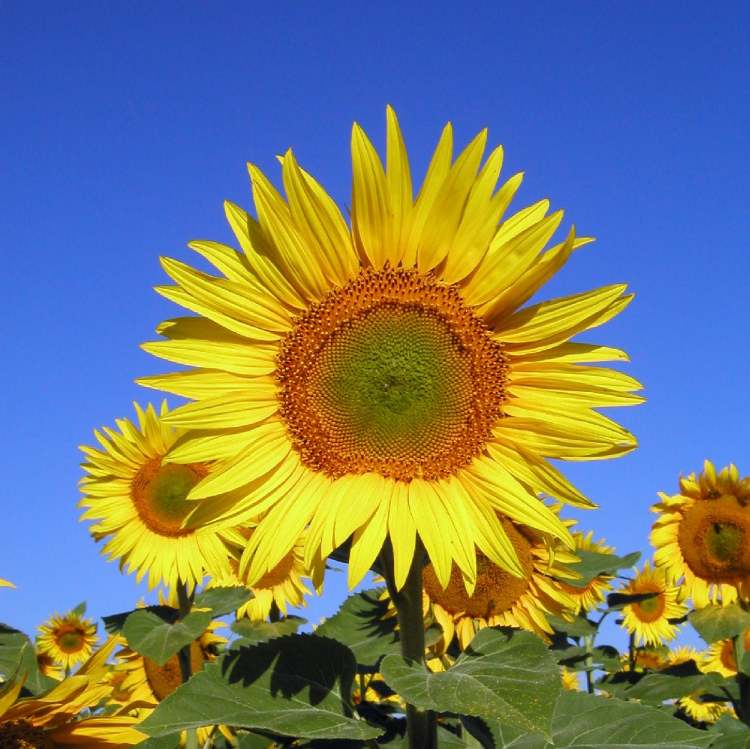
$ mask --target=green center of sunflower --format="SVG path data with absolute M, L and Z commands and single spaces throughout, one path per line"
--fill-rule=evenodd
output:
M 705 540 L 709 554 L 721 562 L 728 562 L 735 559 L 744 542 L 744 533 L 742 529 L 730 523 L 715 522 L 711 525 L 706 534 Z
M 144 466 L 136 476 L 131 486 L 131 495 L 142 521 L 155 533 L 168 536 L 177 536 L 189 534 L 192 530 L 182 528 L 183 522 L 196 505 L 186 499 L 189 492 L 207 473 L 206 467 L 200 464 L 162 464 L 159 458 Z
M 57 643 L 60 649 L 66 653 L 76 653 L 83 649 L 85 643 L 83 633 L 77 630 L 73 630 L 69 631 L 66 631 L 60 634 L 57 639 Z
M 345 287 L 333 291 L 301 317 L 283 343 L 276 376 L 280 384 L 281 412 L 291 431 L 295 445 L 307 465 L 335 476 L 372 471 L 407 481 L 416 476 L 431 478 L 449 475 L 480 452 L 501 412 L 504 393 L 505 359 L 498 344 L 491 340 L 483 323 L 468 309 L 455 289 L 439 285 L 411 270 L 366 271 Z
M 27 721 L 23 720 L 0 722 L 0 749 L 54 749 L 55 745 L 42 729 L 35 727 Z

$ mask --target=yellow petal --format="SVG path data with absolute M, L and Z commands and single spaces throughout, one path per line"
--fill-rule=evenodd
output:
M 351 589 L 358 584 L 371 567 L 382 548 L 386 537 L 390 502 L 389 497 L 386 495 L 381 497 L 375 512 L 366 524 L 357 530 L 353 538 L 349 555 L 348 574 L 348 584 Z
M 388 105 L 386 112 L 387 122 L 386 149 L 386 183 L 388 192 L 390 209 L 392 213 L 392 231 L 386 251 L 386 258 L 394 268 L 403 258 L 406 252 L 413 211 L 413 192 L 409 161 L 404 141 L 396 115 L 393 109 Z
M 352 222 L 354 237 L 361 256 L 366 257 L 375 269 L 382 268 L 389 256 L 389 240 L 392 235 L 388 192 L 382 163 L 374 147 L 360 126 L 356 122 L 352 128 L 351 145 L 353 177 L 352 194 Z
M 279 404 L 274 394 L 269 392 L 265 400 L 247 397 L 240 394 L 231 394 L 184 405 L 175 409 L 161 419 L 164 423 L 176 426 L 198 429 L 227 429 L 259 423 L 278 411 Z
M 395 482 L 391 498 L 390 508 L 388 520 L 388 531 L 393 550 L 394 568 L 394 579 L 396 587 L 399 591 L 403 587 L 409 572 L 414 556 L 416 540 L 416 525 L 409 506 L 409 498 L 408 485 L 402 482 Z

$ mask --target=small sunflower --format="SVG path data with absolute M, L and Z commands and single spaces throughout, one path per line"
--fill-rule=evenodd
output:
M 40 653 L 48 655 L 53 661 L 67 670 L 90 657 L 97 639 L 95 623 L 72 610 L 64 615 L 54 615 L 39 627 L 37 639 L 37 649 Z
M 723 702 L 718 701 L 711 699 L 704 693 L 697 692 L 686 695 L 678 699 L 676 703 L 691 719 L 697 722 L 710 724 L 714 723 L 724 715 L 728 714 L 733 715 L 734 711 L 732 707 Z
M 506 518 L 500 518 L 503 529 L 512 544 L 523 569 L 523 577 L 517 577 L 478 553 L 476 584 L 472 593 L 467 592 L 460 570 L 454 566 L 448 586 L 442 587 L 431 562 L 423 571 L 424 590 L 429 609 L 443 630 L 442 644 L 437 651 L 444 651 L 456 635 L 461 649 L 465 648 L 480 629 L 490 626 L 508 626 L 522 628 L 545 637 L 554 632 L 545 615 L 565 616 L 575 608 L 575 603 L 563 588 L 558 578 L 572 578 L 574 574 L 564 564 L 576 562 L 576 558 L 564 550 L 553 550 L 541 535 Z
M 322 582 L 322 570 L 309 571 L 304 562 L 304 546 L 301 539 L 275 568 L 268 572 L 250 587 L 254 596 L 235 612 L 238 619 L 247 617 L 254 621 L 263 621 L 268 618 L 274 605 L 286 616 L 289 606 L 296 607 L 306 606 L 305 596 L 312 593 L 303 580 L 314 576 L 318 590 Z M 246 583 L 239 576 L 239 561 L 243 548 L 230 547 L 229 552 L 234 556 L 229 560 L 233 573 L 221 579 L 214 579 L 209 583 L 209 587 L 242 585 Z M 241 529 L 237 531 L 246 539 L 251 537 L 253 529 Z
M 704 658 L 701 663 L 701 669 L 706 672 L 716 672 L 726 677 L 734 677 L 738 672 L 733 639 L 724 639 L 715 642 L 710 645 Z M 744 646 L 745 652 L 750 651 L 750 628 L 743 633 Z
M 221 575 L 230 573 L 225 542 L 231 540 L 241 544 L 243 539 L 233 529 L 219 526 L 184 528 L 183 521 L 200 503 L 186 501 L 189 490 L 212 471 L 210 462 L 196 462 L 177 465 L 165 462 L 164 457 L 182 433 L 164 422 L 169 412 L 164 402 L 159 416 L 151 404 L 144 410 L 136 403 L 137 425 L 126 419 L 115 420 L 120 431 L 107 428 L 94 432 L 102 448 L 81 447 L 88 461 L 82 465 L 87 474 L 80 482 L 83 497 L 78 505 L 86 509 L 80 520 L 96 520 L 89 530 L 96 540 L 110 538 L 102 550 L 110 559 L 119 558 L 121 568 L 127 567 L 128 574 L 134 571 L 139 582 L 147 575 L 150 589 L 161 582 L 174 590 L 180 580 L 190 590 L 202 581 L 205 574 Z
M 646 670 L 657 671 L 662 669 L 669 665 L 668 661 L 669 651 L 666 646 L 645 646 L 635 648 L 634 654 L 635 666 L 634 670 L 637 672 Z M 621 670 L 626 671 L 631 671 L 630 656 L 626 654 L 621 657 Z
M 113 689 L 113 698 L 126 706 L 133 704 L 138 706 L 133 712 L 141 720 L 145 719 L 159 703 L 175 691 L 182 683 L 182 674 L 178 654 L 174 655 L 161 665 L 127 647 L 122 647 L 116 654 L 116 663 L 111 678 Z M 202 669 L 205 663 L 215 660 L 219 649 L 226 645 L 228 639 L 216 634 L 216 630 L 224 625 L 220 622 L 214 620 L 201 636 L 190 644 L 190 657 L 191 673 L 196 673 Z M 199 742 L 203 745 L 215 730 L 215 726 L 205 726 L 197 729 Z M 221 732 L 229 735 L 228 729 L 220 727 Z
M 687 607 L 680 602 L 680 589 L 667 583 L 663 571 L 659 568 L 652 568 L 647 561 L 641 572 L 620 591 L 624 594 L 641 594 L 652 593 L 656 595 L 644 600 L 626 605 L 623 609 L 623 624 L 626 629 L 637 637 L 639 643 L 651 645 L 659 645 L 674 638 L 678 630 L 678 626 L 670 623 L 669 620 L 681 617 L 687 613 Z
M 171 413 L 166 422 L 196 431 L 168 457 L 176 465 L 216 461 L 216 470 L 190 490 L 192 499 L 226 496 L 209 504 L 214 518 L 261 518 L 240 563 L 251 585 L 277 566 L 309 525 L 308 556 L 323 559 L 350 537 L 349 584 L 355 585 L 370 568 L 388 537 L 394 550 L 395 586 L 404 585 L 419 535 L 442 587 L 448 585 L 454 561 L 470 585 L 477 575 L 476 549 L 494 564 L 522 577 L 523 568 L 494 512 L 574 545 L 568 529 L 537 496 L 542 493 L 578 506 L 593 506 L 547 459 L 581 460 L 619 457 L 635 448 L 636 438 L 596 408 L 640 403 L 638 381 L 592 362 L 627 360 L 624 352 L 569 340 L 613 318 L 632 301 L 621 284 L 523 307 L 587 239 L 569 232 L 565 240 L 545 250 L 563 220 L 545 199 L 508 217 L 505 212 L 522 179 L 519 173 L 497 188 L 504 151 L 497 147 L 482 164 L 488 133 L 482 130 L 454 160 L 452 126 L 446 125 L 416 199 L 407 153 L 396 115 L 387 109 L 387 153 L 384 165 L 362 128 L 355 124 L 352 135 L 353 183 L 351 227 L 321 185 L 300 167 L 291 149 L 281 159 L 286 200 L 257 166 L 249 166 L 257 219 L 229 202 L 225 211 L 242 251 L 210 241 L 191 242 L 190 247 L 219 269 L 218 277 L 165 257 L 162 265 L 175 284 L 157 287 L 159 293 L 197 315 L 168 320 L 156 329 L 165 340 L 143 344 L 148 353 L 193 369 L 140 379 L 139 383 L 194 399 Z
M 80 667 L 76 675 L 68 677 L 48 691 L 37 696 L 18 699 L 23 681 L 12 681 L 0 688 L 0 747 L 11 749 L 103 749 L 119 749 L 136 745 L 148 738 L 137 730 L 138 718 L 116 714 L 90 717 L 90 711 L 109 698 L 112 689 L 106 678 L 108 667 L 106 662 L 116 642 L 111 640 Z
M 683 587 L 698 609 L 711 603 L 725 605 L 736 600 L 738 593 L 745 599 L 750 596 L 750 477 L 741 478 L 735 465 L 729 465 L 717 473 L 713 464 L 706 459 L 703 472 L 697 476 L 693 473 L 679 480 L 680 493 L 671 497 L 660 492 L 661 501 L 651 509 L 659 515 L 653 526 L 651 537 L 656 564 L 665 569 L 671 582 L 684 578 Z
M 562 587 L 570 596 L 574 600 L 576 605 L 574 610 L 575 614 L 584 613 L 596 609 L 606 598 L 607 593 L 611 588 L 612 575 L 602 574 L 592 579 L 583 587 L 576 587 L 561 581 Z M 605 544 L 604 540 L 598 541 L 593 541 L 593 530 L 586 533 L 576 530 L 573 534 L 576 551 L 582 550 L 605 554 L 614 554 L 614 548 Z

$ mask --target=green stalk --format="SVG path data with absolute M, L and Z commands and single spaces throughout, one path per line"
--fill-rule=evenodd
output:
M 381 554 L 381 562 L 389 594 L 396 608 L 398 618 L 401 653 L 405 659 L 424 664 L 425 645 L 422 600 L 422 571 L 426 558 L 423 547 L 418 543 L 406 581 L 401 590 L 395 588 L 393 553 L 390 541 L 386 541 Z M 409 749 L 437 749 L 437 729 L 435 713 L 429 711 L 424 711 L 408 703 L 406 710 L 408 743 Z
M 182 620 L 188 615 L 192 607 L 193 595 L 187 593 L 187 587 L 182 581 L 178 581 L 177 591 L 179 610 L 179 619 Z M 191 646 L 189 643 L 179 651 L 178 656 L 183 684 L 191 678 Z M 197 733 L 197 729 L 194 728 L 186 730 L 186 740 L 185 749 L 199 749 Z

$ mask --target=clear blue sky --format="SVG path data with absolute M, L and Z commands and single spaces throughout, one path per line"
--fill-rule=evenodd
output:
M 462 141 L 489 125 L 491 142 L 506 145 L 506 174 L 527 171 L 517 206 L 548 196 L 580 230 L 598 237 L 597 244 L 582 250 L 545 292 L 558 295 L 625 280 L 638 294 L 627 313 L 588 337 L 631 352 L 630 372 L 645 382 L 648 404 L 617 413 L 642 442 L 636 453 L 617 461 L 570 465 L 569 473 L 602 507 L 584 521 L 624 552 L 645 547 L 656 491 L 674 489 L 678 474 L 699 468 L 705 456 L 750 472 L 748 441 L 748 170 L 750 159 L 747 33 L 750 17 L 748 3 L 649 2 L 425 3 L 51 3 L 0 2 L 0 74 L 3 113 L 0 119 L 0 246 L 2 250 L 2 453 L 0 575 L 16 582 L 18 591 L 0 591 L 0 619 L 32 631 L 51 611 L 68 609 L 86 597 L 95 616 L 130 608 L 145 591 L 101 558 L 76 510 L 80 444 L 92 441 L 91 429 L 132 413 L 131 400 L 154 397 L 132 384 L 135 377 L 168 368 L 138 349 L 159 322 L 177 311 L 150 288 L 164 281 L 157 255 L 191 256 L 184 243 L 193 238 L 231 239 L 221 211 L 225 197 L 250 207 L 245 161 L 252 160 L 276 176 L 275 155 L 290 147 L 341 203 L 348 203 L 350 190 L 349 131 L 355 118 L 382 144 L 386 102 L 398 111 L 416 168 L 420 174 L 444 122 L 451 118 Z M 345 585 L 340 574 L 308 614 L 314 620 L 335 610 Z

